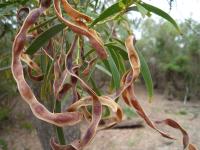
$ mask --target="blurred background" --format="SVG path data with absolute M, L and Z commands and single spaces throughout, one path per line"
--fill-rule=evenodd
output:
M 166 11 L 175 19 L 179 25 L 183 34 L 178 34 L 175 28 L 168 22 L 154 15 L 149 18 L 144 18 L 138 13 L 134 12 L 127 14 L 127 19 L 131 25 L 131 27 L 136 35 L 137 41 L 137 46 L 144 56 L 149 66 L 153 80 L 155 92 L 153 98 L 153 103 L 148 103 L 146 91 L 142 77 L 136 84 L 136 94 L 142 105 L 152 119 L 163 119 L 169 117 L 175 119 L 187 129 L 193 143 L 200 149 L 200 128 L 199 124 L 200 120 L 200 47 L 200 0 L 183 1 L 183 0 L 170 1 L 166 0 L 145 0 L 145 2 L 152 4 Z M 0 4 L 0 150 L 41 150 L 41 145 L 34 126 L 30 120 L 32 116 L 28 106 L 21 100 L 10 70 L 11 58 L 11 50 L 14 37 L 20 24 L 17 20 L 16 15 L 17 9 L 25 4 L 34 7 L 34 3 L 29 3 L 25 0 L 23 4 L 14 4 L 2 9 Z M 178 150 L 182 149 L 181 144 L 181 138 L 176 141 L 166 140 L 149 128 L 145 126 L 133 110 L 124 105 L 125 119 L 130 120 L 134 120 L 135 125 L 129 129 L 119 129 L 100 131 L 95 138 L 92 144 L 88 146 L 88 150 L 99 150 L 103 149 L 110 150 Z M 122 39 L 126 37 L 128 33 L 123 33 L 122 26 L 116 30 L 121 34 Z M 181 137 L 179 132 L 175 133 L 169 129 L 164 129 L 170 132 Z

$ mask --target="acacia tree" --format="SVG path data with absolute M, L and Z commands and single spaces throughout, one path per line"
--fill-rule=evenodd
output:
M 148 68 L 142 55 L 135 47 L 135 38 L 131 29 L 131 26 L 125 14 L 132 11 L 140 12 L 144 16 L 150 16 L 151 12 L 155 13 L 171 22 L 180 33 L 180 31 L 176 23 L 168 14 L 157 8 L 141 1 L 129 0 L 121 0 L 112 4 L 112 1 L 108 3 L 109 7 L 102 5 L 101 1 L 89 1 L 91 0 L 70 3 L 66 0 L 41 0 L 38 7 L 29 12 L 28 8 L 24 7 L 18 10 L 17 17 L 22 23 L 13 43 L 11 69 L 19 91 L 23 99 L 30 107 L 35 117 L 56 127 L 58 143 L 54 137 L 51 138 L 50 143 L 52 149 L 59 150 L 74 150 L 84 149 L 87 144 L 92 140 L 98 130 L 112 127 L 121 121 L 123 116 L 123 112 L 118 102 L 121 99 L 129 106 L 135 109 L 139 116 L 141 116 L 148 125 L 165 137 L 170 139 L 174 138 L 157 128 L 156 124 L 163 123 L 181 131 L 183 135 L 183 147 L 191 150 L 196 148 L 189 142 L 189 137 L 187 133 L 176 121 L 169 119 L 154 122 L 148 117 L 139 103 L 134 92 L 134 81 L 139 77 L 140 70 L 145 81 L 149 97 L 151 99 L 153 92 L 151 77 Z M 65 141 L 63 130 L 63 126 L 74 126 L 83 120 L 87 120 L 88 128 L 82 137 L 77 139 L 70 143 Z M 95 75 L 96 70 L 106 75 L 110 78 L 110 83 L 107 83 L 108 90 L 101 90 L 100 84 Z M 32 84 L 40 83 L 41 87 L 33 91 L 29 85 L 31 80 L 36 82 Z M 25 80 L 24 69 L 21 60 L 25 63 L 25 67 L 30 79 Z M 21 18 L 21 13 L 28 13 L 25 19 Z M 124 28 L 124 32 L 118 32 L 122 25 Z M 9 2 L 5 2 L 5 6 L 12 4 Z M 48 103 L 49 107 L 45 107 L 44 103 Z M 126 39 L 119 38 L 126 35 Z M 124 64 L 129 61 L 129 66 Z M 68 101 L 68 107 L 64 106 Z M 44 101 L 38 101 L 39 98 Z
M 154 86 L 160 90 L 165 90 L 168 98 L 172 99 L 173 97 L 177 97 L 184 100 L 191 99 L 198 97 L 197 87 L 199 84 L 199 73 L 200 69 L 194 64 L 198 64 L 200 59 L 199 50 L 199 45 L 197 41 L 199 34 L 197 31 L 199 30 L 199 23 L 191 19 L 188 19 L 181 23 L 180 25 L 183 36 L 179 35 L 173 27 L 167 22 L 161 21 L 157 23 L 153 19 L 148 19 L 140 25 L 141 35 L 141 39 L 137 43 L 137 47 L 142 51 L 145 56 L 149 58 L 147 61 L 150 66 L 152 77 L 154 81 Z M 154 31 L 155 27 L 158 30 Z

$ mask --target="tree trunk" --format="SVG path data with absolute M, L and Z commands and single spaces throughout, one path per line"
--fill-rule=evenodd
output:
M 43 149 L 44 150 L 51 150 L 51 148 L 49 142 L 51 137 L 55 137 L 55 133 L 52 125 L 38 119 L 35 116 L 31 115 L 33 116 L 32 119 L 33 125 L 35 126 L 37 133 L 38 136 L 42 147 Z
M 40 140 L 43 150 L 51 150 L 51 148 L 49 142 L 51 138 L 52 137 L 56 137 L 56 133 L 55 126 L 52 125 L 36 118 L 33 114 L 32 117 L 32 121 L 34 126 L 35 126 L 37 133 L 38 136 Z M 64 128 L 64 132 L 67 145 L 76 139 L 80 139 L 81 134 L 80 130 L 80 126 L 79 124 L 77 125 L 66 127 Z M 42 102 L 49 110 L 53 110 L 52 104 L 52 100 L 42 100 Z M 34 83 L 33 90 L 37 98 L 41 96 L 39 96 L 40 90 L 40 85 Z
M 40 140 L 40 142 L 42 146 L 43 150 L 51 150 L 51 148 L 49 142 L 51 137 L 56 137 L 55 130 L 55 129 L 52 125 L 38 119 L 35 116 L 31 115 L 33 116 L 32 119 L 33 125 L 35 126 L 37 133 L 38 136 Z M 66 127 L 65 126 L 64 131 L 66 143 L 70 143 L 75 140 L 78 139 L 80 139 L 81 134 L 80 129 L 80 125 L 73 125 L 75 126 Z

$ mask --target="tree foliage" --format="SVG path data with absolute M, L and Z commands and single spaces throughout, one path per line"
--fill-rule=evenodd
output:
M 199 74 L 200 70 L 196 64 L 198 64 L 200 59 L 199 52 L 200 54 L 200 49 L 198 41 L 199 35 L 198 31 L 200 30 L 199 23 L 191 19 L 185 20 L 185 22 L 181 23 L 180 26 L 184 36 L 180 36 L 167 22 L 161 21 L 156 23 L 154 20 L 150 19 L 144 22 L 141 26 L 142 35 L 140 36 L 142 37 L 138 42 L 138 46 L 146 57 L 149 64 L 152 65 L 152 71 L 154 80 L 159 89 L 165 89 L 170 87 L 164 86 L 168 83 L 171 82 L 174 89 L 173 94 L 183 99 L 186 93 L 186 88 L 189 88 L 190 94 L 188 97 L 194 97 L 192 98 L 198 97 L 197 87 L 199 87 Z M 159 85 L 157 82 L 155 81 L 159 81 Z M 157 29 L 155 32 L 155 28 Z

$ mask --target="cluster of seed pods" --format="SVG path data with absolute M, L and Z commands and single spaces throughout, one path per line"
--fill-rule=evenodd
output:
M 123 76 L 121 80 L 121 87 L 112 94 L 98 96 L 95 92 L 77 73 L 81 65 L 73 65 L 73 55 L 77 42 L 78 36 L 86 36 L 89 40 L 91 46 L 95 49 L 97 54 L 100 59 L 107 59 L 108 56 L 102 40 L 96 32 L 96 31 L 88 27 L 85 22 L 90 22 L 93 20 L 88 16 L 75 10 L 66 0 L 53 0 L 54 10 L 59 20 L 62 22 L 76 34 L 70 48 L 66 54 L 62 53 L 59 57 L 54 59 L 54 78 L 53 89 L 56 100 L 60 100 L 63 94 L 67 92 L 71 88 L 73 92 L 73 103 L 64 112 L 58 113 L 53 113 L 46 109 L 45 106 L 38 101 L 32 90 L 25 80 L 22 62 L 23 60 L 28 66 L 30 75 L 33 68 L 40 75 L 31 77 L 36 80 L 42 80 L 43 78 L 40 67 L 25 53 L 25 44 L 28 39 L 28 35 L 27 33 L 31 26 L 35 24 L 40 15 L 42 15 L 46 9 L 48 9 L 51 3 L 51 0 L 40 0 L 40 7 L 31 11 L 26 18 L 13 43 L 12 56 L 12 73 L 17 83 L 18 89 L 22 97 L 29 105 L 33 113 L 37 118 L 54 125 L 61 127 L 75 125 L 84 119 L 88 121 L 90 125 L 83 137 L 67 145 L 58 145 L 53 137 L 50 142 L 52 149 L 57 150 L 83 150 L 87 144 L 89 144 L 95 135 L 97 130 L 112 127 L 121 121 L 123 116 L 123 112 L 119 104 L 114 100 L 120 97 L 128 106 L 133 107 L 136 111 L 144 120 L 149 126 L 159 132 L 163 136 L 167 138 L 174 139 L 174 138 L 163 132 L 156 127 L 156 124 L 161 123 L 171 126 L 172 128 L 179 129 L 183 135 L 183 145 L 184 149 L 194 150 L 196 149 L 193 145 L 189 143 L 189 137 L 186 131 L 175 121 L 171 119 L 166 119 L 162 121 L 153 122 L 146 114 L 136 98 L 134 91 L 134 82 L 138 77 L 140 73 L 140 61 L 134 46 L 134 36 L 130 35 L 126 40 L 125 43 L 131 68 Z M 112 116 L 104 118 L 102 117 L 103 110 L 103 106 L 107 106 L 112 112 L 113 110 Z M 82 73 L 87 76 L 97 57 L 96 56 L 95 58 L 91 60 L 86 68 Z M 78 81 L 81 86 L 88 95 L 88 96 L 81 97 L 78 92 L 76 85 Z M 60 7 L 62 3 L 64 10 L 72 19 L 72 21 L 65 19 L 62 14 L 61 8 Z M 60 63 L 64 60 L 66 64 L 66 68 L 62 71 L 60 69 Z M 71 76 L 71 83 L 65 83 L 67 76 Z M 87 111 L 87 106 L 92 106 L 92 112 Z M 49 53 L 45 51 L 48 56 L 53 59 Z

